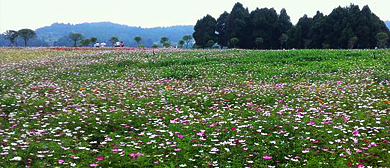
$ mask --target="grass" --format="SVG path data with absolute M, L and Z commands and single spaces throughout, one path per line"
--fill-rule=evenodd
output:
M 378 167 L 390 167 L 389 123 L 390 97 L 390 50 L 305 50 L 283 51 L 221 50 L 126 50 L 61 50 L 45 48 L 16 49 L 4 48 L 0 50 L 0 88 L 0 136 L 3 140 L 0 145 L 0 167 L 192 167 Z

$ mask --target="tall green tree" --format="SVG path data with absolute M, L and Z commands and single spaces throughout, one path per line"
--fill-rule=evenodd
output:
M 313 24 L 310 29 L 309 32 L 309 36 L 312 41 L 310 47 L 311 48 L 322 48 L 322 46 L 324 39 L 326 35 L 326 32 L 323 32 L 326 30 L 324 22 L 324 18 L 327 18 L 319 11 L 318 10 L 316 14 L 313 18 Z M 288 36 L 291 37 L 293 36 Z
M 183 47 L 185 43 L 185 41 L 183 40 L 179 40 L 178 44 L 180 48 L 184 48 Z
M 227 39 L 235 38 L 239 39 L 238 43 L 236 45 L 240 48 L 252 48 L 253 42 L 251 34 L 252 30 L 251 22 L 248 9 L 243 7 L 244 6 L 240 3 L 238 2 L 233 6 L 232 10 L 227 18 L 226 23 L 226 33 L 228 34 Z
M 225 11 L 223 14 L 221 14 L 217 20 L 216 26 L 217 38 L 218 39 L 217 41 L 218 45 L 222 48 L 226 46 L 228 46 L 227 45 L 229 41 L 227 31 L 227 24 L 226 24 L 229 13 Z
M 188 48 L 188 46 L 189 42 L 193 39 L 191 35 L 184 35 L 182 39 L 184 40 L 186 44 L 186 48 Z
M 137 47 L 142 40 L 143 39 L 139 36 L 135 36 L 137 37 L 134 37 L 135 42 L 136 40 L 137 45 Z
M 194 31 L 193 36 L 195 41 L 195 45 L 202 47 L 200 48 L 205 48 L 208 41 L 210 40 L 217 41 L 216 28 L 216 20 L 211 15 L 207 15 L 201 19 L 197 21 L 196 25 L 194 27 Z
M 279 39 L 280 45 L 280 49 L 283 49 L 284 44 L 287 42 L 288 38 L 289 37 L 285 34 L 282 34 L 280 38 Z
M 301 45 L 297 47 L 299 48 L 305 48 L 305 49 L 310 47 L 311 43 L 311 39 L 309 35 L 310 30 L 313 25 L 313 19 L 309 17 L 305 14 L 304 16 L 300 18 L 296 26 L 296 27 L 300 30 L 295 33 L 297 33 L 296 35 L 299 40 L 299 42 L 297 42 Z
M 169 38 L 167 37 L 163 37 L 160 39 L 160 44 L 161 42 L 162 46 L 166 47 L 166 48 L 170 46 L 169 44 L 168 46 L 169 41 L 168 43 Z
M 20 30 L 19 30 L 17 34 L 22 38 L 24 42 L 24 46 L 26 47 L 29 40 L 36 37 L 36 35 L 35 31 L 34 31 L 30 29 L 22 29 Z
M 277 25 L 278 29 L 279 32 L 276 32 L 279 37 L 281 37 L 284 33 L 285 35 L 286 37 L 287 35 L 288 30 L 290 30 L 293 26 L 291 22 L 290 17 L 287 13 L 287 12 L 283 7 L 278 17 Z
M 68 35 L 70 36 L 69 37 L 74 43 L 74 47 L 78 46 L 77 45 L 77 42 L 83 39 L 84 38 L 82 34 L 78 33 L 72 33 Z
M 89 46 L 91 44 L 91 40 L 89 39 L 83 39 L 80 41 L 82 46 Z
M 264 42 L 263 43 L 262 48 L 266 49 L 279 48 L 279 44 L 278 40 L 279 36 L 275 37 L 275 30 L 277 30 L 278 20 L 278 15 L 276 11 L 272 8 L 268 9 L 269 8 L 261 8 L 263 9 L 256 8 L 255 10 L 250 13 L 250 18 L 252 21 L 253 26 L 252 37 L 262 37 Z M 254 41 L 253 39 L 252 42 Z
M 91 37 L 90 40 L 92 44 L 92 45 L 96 43 L 98 39 L 95 37 Z
M 17 38 L 19 36 L 17 31 L 13 30 L 8 30 L 3 34 L 5 38 L 6 39 L 10 41 L 10 45 L 13 46 L 14 46 Z
M 114 36 L 109 39 L 111 40 L 109 40 L 112 45 L 114 45 L 119 41 L 118 37 Z

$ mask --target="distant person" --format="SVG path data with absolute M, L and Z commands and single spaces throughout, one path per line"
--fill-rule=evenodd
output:
M 123 41 L 120 42 L 120 47 L 124 47 L 124 45 L 125 45 Z

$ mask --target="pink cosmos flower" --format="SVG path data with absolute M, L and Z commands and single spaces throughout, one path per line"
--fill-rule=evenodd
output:
M 202 136 L 203 136 L 204 132 L 205 134 L 204 130 L 203 130 L 199 132 L 195 135 Z
M 106 156 L 100 156 L 96 159 L 99 161 L 103 160 L 105 157 Z
M 129 155 L 133 158 L 131 159 L 137 159 L 138 157 L 143 155 L 144 154 L 137 152 L 139 153 L 132 153 Z
M 272 159 L 272 156 L 263 156 L 263 158 L 269 160 L 267 159 Z
M 184 136 L 185 135 L 177 135 L 178 138 L 182 139 Z
M 354 136 L 360 135 L 359 134 L 358 130 L 355 130 L 352 132 Z
M 114 152 L 118 152 L 118 149 L 113 149 L 110 151 Z
M 60 164 L 64 163 L 64 160 L 58 160 L 59 165 Z
M 89 166 L 94 167 L 100 166 L 98 164 L 94 163 Z
M 321 141 L 319 140 L 310 141 L 313 143 L 317 143 Z
M 177 152 L 181 150 L 182 149 L 178 148 L 173 150 L 175 151 L 176 152 Z

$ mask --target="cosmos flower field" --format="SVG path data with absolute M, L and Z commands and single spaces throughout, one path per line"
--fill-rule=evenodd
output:
M 126 50 L 104 49 L 63 50 L 52 48 L 28 48 L 22 49 L 0 48 L 0 148 L 0 166 L 5 168 L 34 167 L 390 167 L 390 50 L 305 50 L 283 51 L 222 50 Z

